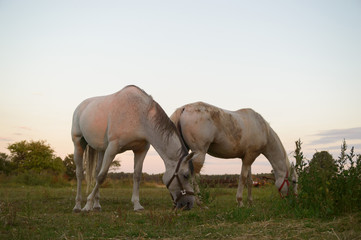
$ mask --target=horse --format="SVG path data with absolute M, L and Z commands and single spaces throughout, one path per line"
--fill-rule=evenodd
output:
M 134 154 L 134 167 L 132 200 L 135 211 L 144 210 L 139 201 L 139 187 L 144 159 L 151 144 L 163 160 L 166 169 L 163 177 L 163 181 L 170 193 L 175 207 L 179 209 L 191 209 L 194 202 L 194 193 L 188 177 L 192 174 L 192 159 L 193 153 L 188 154 L 188 150 L 175 126 L 158 103 L 143 90 L 136 86 L 130 85 L 111 95 L 95 97 L 84 100 L 74 111 L 72 123 L 71 134 L 74 147 L 74 161 L 76 166 L 77 190 L 73 212 L 100 210 L 99 197 L 99 188 L 105 179 L 111 163 L 117 154 L 131 149 Z M 96 163 L 96 182 L 94 188 L 87 198 L 86 205 L 81 210 L 81 184 L 83 177 L 83 157 L 89 161 L 89 165 Z
M 275 177 L 275 184 L 281 196 L 288 195 L 290 184 L 288 178 L 292 170 L 292 180 L 294 193 L 297 194 L 297 175 L 295 171 L 290 169 L 290 164 L 285 150 L 278 136 L 275 132 L 260 114 L 251 109 L 242 109 L 235 111 L 225 110 L 203 102 L 196 102 L 179 107 L 170 117 L 177 127 L 186 145 L 195 153 L 193 159 L 194 171 L 198 176 L 204 163 L 206 154 L 219 158 L 242 158 L 242 166 L 237 189 L 236 199 L 240 207 L 244 206 L 242 199 L 244 186 L 248 177 L 248 202 L 252 204 L 251 186 L 252 188 L 251 165 L 261 153 L 268 159 L 274 171 Z M 199 195 L 199 188 L 195 180 L 193 182 L 195 191 Z M 197 203 L 201 203 L 198 198 Z M 192 176 L 193 180 L 196 176 Z

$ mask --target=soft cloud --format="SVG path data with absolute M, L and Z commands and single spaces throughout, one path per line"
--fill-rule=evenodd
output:
M 24 126 L 19 126 L 16 128 L 23 130 L 31 131 L 32 129 L 30 127 Z
M 347 143 L 347 140 L 346 142 L 348 151 L 349 149 L 350 151 L 351 147 L 355 147 L 354 148 L 358 154 L 359 153 L 361 152 L 358 150 L 361 150 L 361 144 L 351 144 Z M 342 143 L 338 144 L 340 145 L 331 146 L 326 149 L 333 150 L 338 150 L 339 153 L 341 151 L 341 147 Z
M 358 128 L 340 129 L 335 129 L 331 130 L 323 131 L 315 135 L 313 135 L 318 137 L 318 139 L 312 141 L 310 144 L 314 145 L 325 144 L 329 144 L 333 143 L 340 142 L 344 139 L 349 140 L 361 140 L 361 127 L 356 127 Z
M 13 141 L 13 139 L 5 137 L 0 137 L 0 142 L 8 142 Z

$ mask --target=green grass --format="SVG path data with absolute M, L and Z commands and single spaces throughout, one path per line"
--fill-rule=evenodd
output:
M 178 212 L 171 211 L 172 205 L 168 191 L 164 188 L 154 187 L 149 186 L 141 188 L 140 193 L 141 203 L 146 210 L 134 213 L 132 204 L 130 200 L 132 188 L 129 186 L 101 188 L 101 198 L 102 212 L 82 213 L 76 214 L 72 213 L 75 195 L 75 187 L 54 188 L 39 186 L 7 186 L 3 184 L 0 187 L 0 239 L 140 239 L 146 238 L 191 239 L 333 239 L 361 239 L 361 213 L 358 212 L 340 216 L 330 219 L 320 219 L 312 216 L 312 212 L 302 211 L 297 208 L 287 200 L 281 200 L 274 186 L 255 188 L 253 192 L 254 204 L 243 208 L 238 208 L 235 199 L 236 189 L 222 188 L 211 188 L 206 190 L 211 194 L 207 209 L 201 209 L 197 206 L 190 211 Z

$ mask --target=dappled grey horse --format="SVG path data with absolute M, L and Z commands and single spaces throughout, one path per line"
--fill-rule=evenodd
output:
M 236 196 L 239 206 L 243 206 L 242 198 L 244 186 L 248 176 L 248 182 L 252 181 L 250 178 L 252 164 L 261 153 L 268 159 L 274 171 L 275 177 L 275 184 L 279 191 L 281 196 L 287 195 L 290 187 L 289 180 L 291 168 L 286 152 L 278 136 L 262 116 L 251 109 L 241 109 L 237 111 L 230 111 L 219 108 L 203 102 L 196 102 L 178 108 L 170 117 L 177 127 L 181 134 L 186 144 L 195 154 L 193 158 L 193 163 L 196 174 L 199 174 L 205 160 L 206 153 L 218 158 L 241 158 L 243 163 Z M 295 171 L 292 171 L 292 183 L 294 183 L 294 191 L 297 195 L 297 175 Z M 252 203 L 251 187 L 248 188 L 248 200 Z M 196 193 L 200 190 L 194 180 Z

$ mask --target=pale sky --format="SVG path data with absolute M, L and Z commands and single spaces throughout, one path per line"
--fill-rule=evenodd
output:
M 202 101 L 230 110 L 252 108 L 263 116 L 278 134 L 291 160 L 296 140 L 301 138 L 305 155 L 310 159 L 315 151 L 328 150 L 337 158 L 342 141 L 345 137 L 349 146 L 355 146 L 356 152 L 361 154 L 361 1 L 267 1 L 196 1 L 43 1 L 0 0 L 0 152 L 8 153 L 7 145 L 23 140 L 46 140 L 61 158 L 74 151 L 70 135 L 72 114 L 77 105 L 85 98 L 113 93 L 130 84 L 138 85 L 154 98 L 170 116 L 176 108 L 191 102 Z M 203 174 L 229 174 L 240 173 L 241 163 L 239 159 L 229 160 L 214 158 L 207 156 Z M 152 148 L 146 157 L 143 171 L 149 173 L 165 172 L 163 162 Z M 264 157 L 259 157 L 252 167 L 254 173 L 271 172 L 271 166 Z M 132 151 L 117 156 L 122 165 L 120 171 L 132 172 Z

